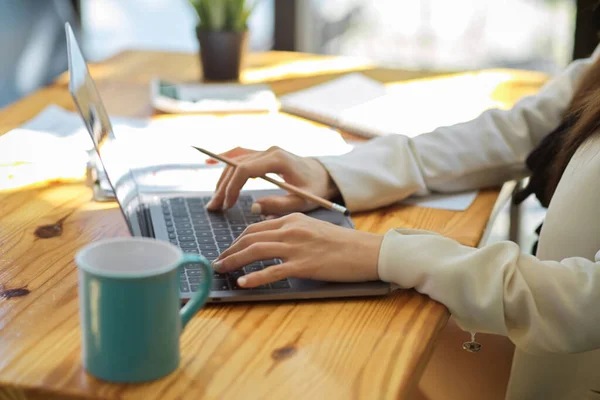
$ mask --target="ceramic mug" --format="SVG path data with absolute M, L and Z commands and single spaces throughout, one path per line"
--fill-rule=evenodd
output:
M 205 303 L 210 292 L 212 273 L 209 262 L 199 255 L 185 254 L 178 248 L 167 242 L 144 238 L 116 238 L 97 241 L 80 250 L 75 257 L 79 272 L 79 289 L 83 363 L 86 370 L 92 375 L 103 380 L 118 382 L 143 382 L 166 376 L 179 366 L 179 336 L 189 320 Z M 179 292 L 180 282 L 179 274 L 185 263 L 203 270 L 203 278 L 197 293 L 181 308 Z

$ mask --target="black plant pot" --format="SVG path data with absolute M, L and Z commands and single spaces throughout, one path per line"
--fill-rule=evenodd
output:
M 204 31 L 196 29 L 196 31 L 200 46 L 200 55 L 203 72 L 203 79 L 209 81 L 216 81 L 239 80 L 241 70 L 246 49 L 247 37 L 247 32 L 215 31 Z

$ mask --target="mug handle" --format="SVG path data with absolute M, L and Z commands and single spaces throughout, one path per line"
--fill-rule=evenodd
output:
M 212 276 L 213 272 L 211 267 L 206 259 L 196 254 L 190 254 L 184 253 L 183 258 L 179 265 L 180 273 L 182 273 L 181 268 L 183 268 L 184 264 L 193 263 L 200 263 L 204 269 L 204 278 L 199 289 L 192 298 L 191 297 L 182 309 L 181 307 L 180 314 L 182 325 L 182 331 L 189 321 L 206 302 L 208 298 L 212 284 Z

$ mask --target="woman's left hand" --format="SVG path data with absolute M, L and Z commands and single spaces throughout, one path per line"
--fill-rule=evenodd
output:
M 233 271 L 257 261 L 279 258 L 283 263 L 274 265 L 238 278 L 238 286 L 250 288 L 266 284 L 290 277 L 329 281 L 350 282 L 378 280 L 377 268 L 379 252 L 383 236 L 344 228 L 297 213 L 250 225 L 234 243 L 215 260 L 213 267 L 217 272 L 224 273 Z

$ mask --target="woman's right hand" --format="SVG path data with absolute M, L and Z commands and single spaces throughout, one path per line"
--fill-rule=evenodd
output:
M 207 205 L 207 209 L 215 211 L 232 207 L 236 202 L 243 186 L 249 178 L 254 178 L 271 173 L 277 174 L 290 184 L 308 191 L 323 198 L 330 199 L 339 194 L 337 187 L 322 164 L 315 159 L 300 157 L 277 147 L 272 147 L 266 151 L 261 152 L 240 148 L 233 149 L 221 155 L 234 159 L 239 163 L 238 167 L 227 166 L 220 177 L 212 200 Z M 281 215 L 293 212 L 304 212 L 317 208 L 317 205 L 293 194 L 270 196 L 258 199 L 252 206 L 252 211 L 257 214 L 270 215 Z

